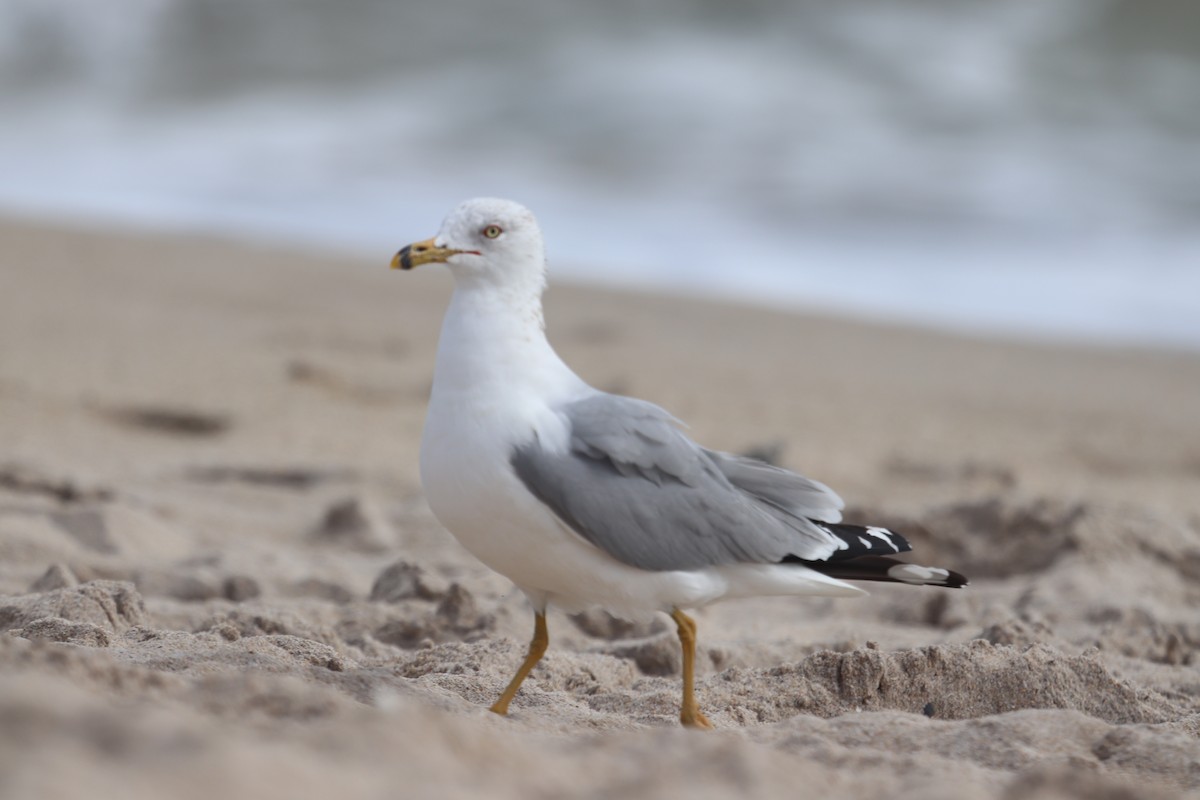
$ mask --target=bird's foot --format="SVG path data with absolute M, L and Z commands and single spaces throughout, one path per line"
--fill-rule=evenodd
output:
M 712 722 L 698 710 L 686 710 L 681 713 L 680 717 L 682 726 L 702 730 L 711 730 L 715 728 Z

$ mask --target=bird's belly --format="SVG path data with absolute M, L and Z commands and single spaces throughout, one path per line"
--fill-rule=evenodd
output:
M 469 552 L 490 568 L 509 578 L 536 602 L 540 601 L 571 611 L 598 605 L 627 618 L 676 607 L 692 607 L 710 602 L 724 593 L 724 580 L 704 572 L 666 571 L 648 572 L 617 561 L 562 524 L 554 514 L 526 489 L 508 463 L 510 448 L 502 442 L 489 442 L 486 437 L 458 435 L 462 428 L 449 431 L 428 423 L 422 443 L 421 474 L 426 497 L 435 516 Z

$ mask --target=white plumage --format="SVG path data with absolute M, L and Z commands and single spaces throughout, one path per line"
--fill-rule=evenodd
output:
M 493 255 L 456 254 L 446 262 L 456 278 L 456 289 L 442 325 L 431 397 L 421 447 L 421 480 L 434 516 L 481 562 L 512 580 L 541 612 L 550 604 L 571 612 L 595 605 L 625 617 L 697 607 L 727 596 L 776 594 L 857 596 L 862 590 L 803 567 L 753 564 L 722 565 L 700 570 L 651 572 L 623 564 L 574 532 L 524 486 L 509 463 L 514 449 L 535 439 L 548 452 L 567 453 L 569 429 L 562 407 L 597 392 L 574 373 L 556 354 L 545 337 L 540 297 L 544 286 L 544 258 L 540 233 L 531 214 L 515 204 L 499 200 L 473 200 L 460 206 L 446 221 L 435 241 L 442 246 L 462 250 L 485 245 L 472 241 L 471 232 L 496 223 L 516 244 Z
M 856 596 L 864 592 L 836 577 L 961 586 L 965 579 L 948 571 L 908 565 L 880 556 L 909 549 L 903 538 L 883 528 L 840 525 L 842 500 L 823 484 L 766 464 L 701 448 L 685 436 L 669 414 L 646 402 L 604 394 L 586 384 L 556 354 L 545 337 L 541 298 L 546 282 L 542 235 L 531 212 L 510 200 L 478 199 L 463 203 L 446 219 L 437 237 L 402 248 L 392 266 L 407 269 L 425 263 L 446 263 L 457 285 L 444 320 L 420 456 L 421 480 L 434 515 L 474 556 L 515 583 L 532 602 L 537 620 L 528 658 L 492 710 L 504 714 L 522 681 L 543 653 L 548 642 L 544 614 L 549 605 L 572 612 L 596 605 L 628 619 L 665 611 L 676 620 L 684 650 L 684 700 L 680 718 L 685 724 L 709 728 L 691 693 L 696 625 L 682 612 L 723 598 L 762 595 Z M 850 568 L 830 567 L 843 560 Z

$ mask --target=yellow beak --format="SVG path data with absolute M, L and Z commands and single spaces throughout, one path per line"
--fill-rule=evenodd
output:
M 420 265 L 428 263 L 444 263 L 452 256 L 466 251 L 443 247 L 436 245 L 434 237 L 404 247 L 396 253 L 391 262 L 391 269 L 397 269 L 408 270 Z

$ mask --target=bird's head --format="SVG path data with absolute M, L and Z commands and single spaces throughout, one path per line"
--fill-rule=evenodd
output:
M 447 216 L 437 236 L 405 246 L 392 259 L 391 268 L 407 270 L 427 263 L 445 263 L 458 281 L 465 279 L 492 281 L 508 284 L 525 282 L 531 279 L 541 284 L 545 268 L 544 244 L 536 219 L 528 209 L 514 201 L 492 198 L 475 198 L 464 202 Z

